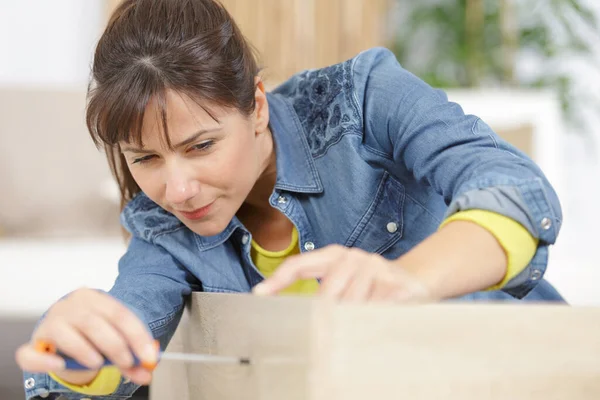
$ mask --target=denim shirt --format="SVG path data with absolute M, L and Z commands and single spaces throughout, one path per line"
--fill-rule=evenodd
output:
M 548 259 L 548 247 L 555 242 L 561 225 L 561 208 L 556 193 L 536 164 L 524 154 L 497 136 L 487 124 L 476 116 L 465 115 L 460 106 L 450 102 L 442 91 L 433 89 L 400 66 L 392 53 L 384 48 L 375 48 L 337 65 L 298 73 L 269 94 L 270 120 L 276 151 L 277 179 L 269 203 L 288 217 L 298 229 L 300 252 L 306 252 L 333 244 L 355 247 L 393 259 L 398 258 L 437 230 L 443 219 L 460 210 L 483 209 L 503 214 L 521 223 L 540 243 L 530 264 L 501 291 L 472 293 L 462 300 L 561 301 L 560 295 L 543 279 Z M 221 234 L 210 237 L 198 236 L 141 192 L 128 204 L 121 215 L 122 223 L 132 235 L 128 250 L 120 261 L 118 277 L 110 293 L 134 311 L 145 323 L 164 348 L 174 332 L 182 312 L 185 297 L 194 291 L 238 293 L 247 292 L 263 278 L 251 260 L 251 234 L 236 217 Z M 80 399 L 82 395 L 70 392 L 44 374 L 25 374 L 28 399 L 50 393 L 49 399 L 61 392 L 68 399 Z M 117 391 L 104 399 L 127 399 L 138 386 L 122 382 Z

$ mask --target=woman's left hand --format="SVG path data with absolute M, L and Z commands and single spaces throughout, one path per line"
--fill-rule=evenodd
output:
M 320 295 L 335 300 L 361 302 L 370 301 L 407 302 L 432 300 L 429 291 L 423 283 L 415 276 L 402 268 L 398 261 L 390 261 L 377 254 L 372 254 L 356 248 L 348 248 L 338 245 L 331 245 L 315 251 L 291 257 L 282 264 L 271 277 L 254 287 L 253 293 L 259 295 L 275 295 L 298 280 L 321 278 Z

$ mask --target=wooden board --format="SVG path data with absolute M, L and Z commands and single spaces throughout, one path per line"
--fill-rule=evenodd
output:
M 449 303 L 432 305 L 393 306 L 385 305 L 332 305 L 316 299 L 296 298 L 258 298 L 248 295 L 197 294 L 193 295 L 186 322 L 181 325 L 169 350 L 251 357 L 256 363 L 250 366 L 235 366 L 165 363 L 158 368 L 151 390 L 151 400 L 169 398 L 225 400 L 233 399 L 362 400 L 366 398 L 455 399 L 521 399 L 536 400 L 600 398 L 600 309 L 542 305 Z M 187 393 L 168 392 L 187 386 Z
M 489 305 L 455 304 L 415 307 L 336 307 L 321 316 L 320 339 L 315 348 L 316 354 L 324 354 L 316 365 L 318 369 L 313 374 L 319 378 L 318 383 L 312 386 L 312 400 L 339 399 L 391 398 L 464 400 L 497 399 L 525 400 L 600 399 L 600 309 L 559 306 Z
M 252 365 L 190 364 L 171 362 L 161 364 L 156 370 L 151 390 L 151 399 L 156 400 L 170 398 L 178 398 L 221 400 L 259 399 L 270 400 L 306 400 L 309 345 L 311 337 L 310 320 L 313 302 L 307 299 L 285 298 L 276 299 L 256 298 L 246 295 L 198 294 L 193 295 L 191 304 L 186 313 L 188 319 L 184 328 L 180 325 L 167 351 L 243 356 L 255 361 Z M 177 395 L 167 396 L 169 388 L 177 387 Z M 188 391 L 180 395 L 179 390 L 187 385 Z
M 164 399 L 191 400 L 190 393 L 190 384 L 188 380 L 187 367 L 186 363 L 176 362 L 168 362 L 166 361 L 161 363 L 159 367 L 153 372 L 153 383 L 151 386 L 151 399 Z M 189 313 L 184 313 L 175 334 L 171 340 L 166 351 L 179 353 L 189 351 L 185 345 L 191 332 L 189 325 Z

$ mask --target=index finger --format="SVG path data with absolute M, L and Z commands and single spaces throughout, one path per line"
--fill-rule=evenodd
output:
M 273 295 L 288 287 L 297 281 L 301 279 L 322 278 L 327 272 L 331 266 L 344 256 L 344 247 L 330 246 L 309 253 L 305 253 L 292 257 L 280 265 L 272 276 L 254 287 L 253 293 L 257 295 Z
M 96 311 L 116 328 L 123 336 L 130 347 L 141 361 L 142 365 L 151 366 L 155 366 L 158 360 L 158 355 L 159 349 L 147 327 L 136 315 L 124 305 L 117 300 L 111 297 L 112 301 L 104 302 L 101 306 L 97 307 Z
M 281 269 L 281 272 L 277 272 L 253 288 L 253 294 L 261 296 L 266 296 L 275 294 L 290 286 L 298 280 L 302 279 L 319 278 L 324 274 L 327 268 L 323 264 L 319 265 L 296 265 Z
M 46 373 L 50 371 L 59 371 L 65 369 L 65 363 L 63 359 L 57 355 L 51 352 L 39 351 L 39 349 L 35 347 L 35 344 L 28 343 L 19 347 L 15 354 L 15 359 L 20 368 L 25 371 L 32 373 Z

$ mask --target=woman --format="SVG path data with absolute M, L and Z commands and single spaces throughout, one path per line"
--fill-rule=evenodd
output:
M 447 299 L 562 300 L 542 278 L 547 264 L 548 246 L 555 242 L 561 223 L 561 209 L 555 193 L 539 168 L 523 154 L 503 141 L 481 119 L 463 114 L 461 108 L 400 67 L 391 52 L 374 48 L 336 66 L 299 73 L 270 93 L 265 92 L 254 56 L 229 14 L 214 0 L 126 0 L 115 12 L 97 47 L 87 113 L 88 127 L 96 144 L 103 146 L 121 188 L 123 204 L 122 223 L 131 235 L 128 250 L 120 262 L 119 276 L 109 294 L 81 288 L 53 305 L 35 330 L 32 341 L 45 339 L 92 370 L 83 372 L 65 371 L 61 358 L 36 352 L 32 343 L 23 345 L 16 357 L 24 371 L 28 399 L 61 393 L 72 399 L 82 395 L 128 396 L 152 378 L 149 370 L 133 366 L 131 350 L 144 361 L 156 362 L 155 337 L 165 348 L 181 316 L 184 298 L 193 291 L 316 294 L 342 301 L 437 301 Z M 112 360 L 116 367 L 99 369 L 103 355 Z

